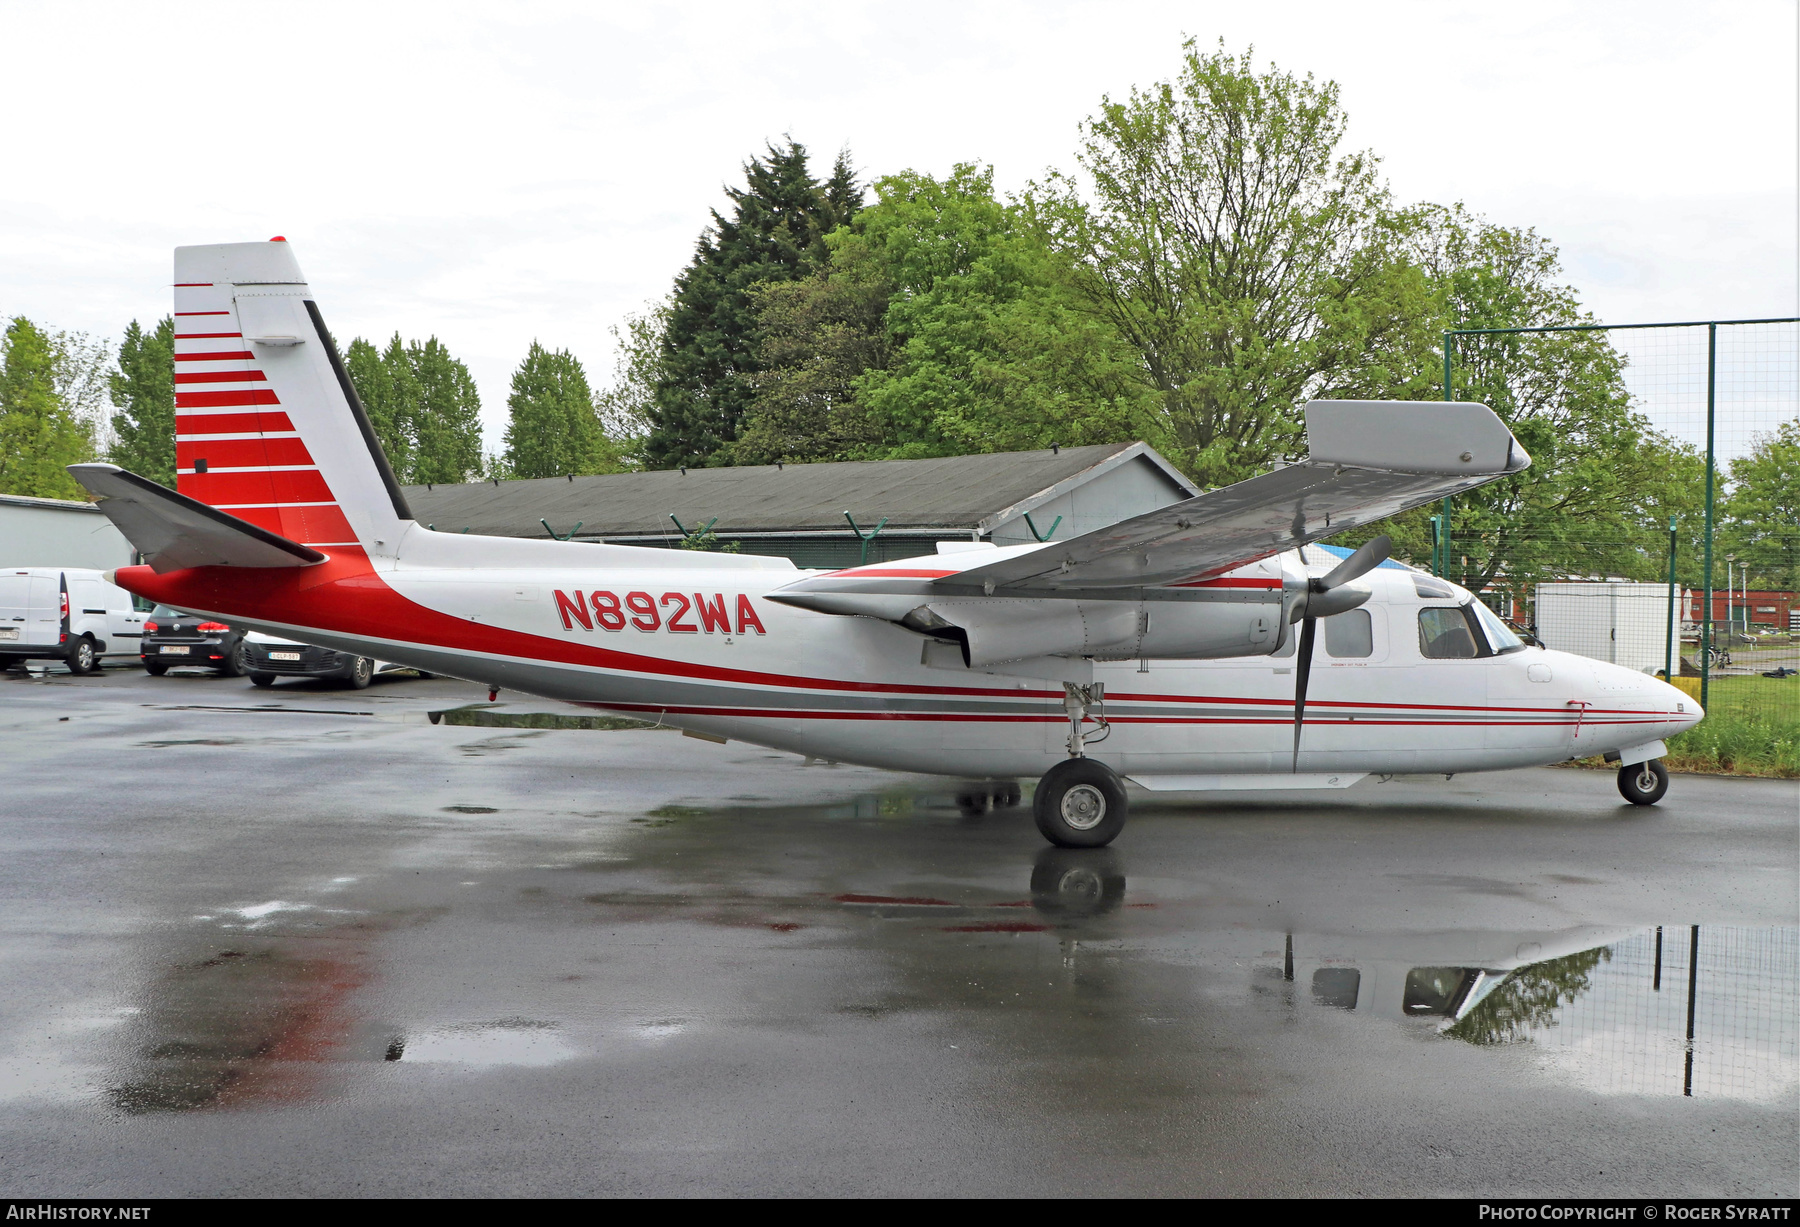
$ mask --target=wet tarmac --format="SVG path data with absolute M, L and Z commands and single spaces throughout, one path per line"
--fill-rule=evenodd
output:
M 0 678 L 0 984 L 0 1192 L 8 1196 L 357 1195 L 986 1195 L 1233 1194 L 1794 1195 L 1800 1187 L 1800 785 L 1681 776 L 1654 810 L 1623 805 L 1608 773 L 1559 770 L 1363 783 L 1343 795 L 1137 797 L 1133 821 L 1113 850 L 1070 854 L 1046 849 L 1024 808 L 962 813 L 951 782 L 835 765 L 668 732 L 432 725 L 426 715 L 486 698 L 465 682 L 389 678 L 364 691 L 122 671 Z

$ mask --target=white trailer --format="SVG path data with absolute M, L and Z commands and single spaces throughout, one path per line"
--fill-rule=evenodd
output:
M 1679 672 L 1680 628 L 1689 594 L 1678 589 L 1672 635 L 1669 620 L 1670 585 L 1663 583 L 1600 581 L 1539 584 L 1536 589 L 1536 631 L 1544 646 L 1649 673 L 1660 671 L 1672 656 Z

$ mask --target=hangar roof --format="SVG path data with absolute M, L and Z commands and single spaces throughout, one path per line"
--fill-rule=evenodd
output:
M 1199 490 L 1144 442 L 927 459 L 712 468 L 431 486 L 407 486 L 404 491 L 416 519 L 444 530 L 511 536 L 542 536 L 541 517 L 561 534 L 581 523 L 580 537 L 672 537 L 671 512 L 692 530 L 716 516 L 719 535 L 847 533 L 844 513 L 848 509 L 865 531 L 887 516 L 886 534 L 919 532 L 991 533 L 995 527 L 1123 465 L 1142 465 L 1170 486 L 1170 502 Z

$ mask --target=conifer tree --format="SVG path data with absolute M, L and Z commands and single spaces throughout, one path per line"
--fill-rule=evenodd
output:
M 9 323 L 0 350 L 0 493 L 75 500 L 85 498 L 83 490 L 65 470 L 67 466 L 91 458 L 92 442 L 87 428 L 68 411 L 56 389 L 57 351 L 49 335 L 21 315 Z
M 510 419 L 506 434 L 505 464 L 516 478 L 534 478 L 619 471 L 618 458 L 602 430 L 585 372 L 577 359 L 567 351 L 549 351 L 535 341 L 513 377 L 509 399 Z
M 173 322 L 167 315 L 147 332 L 134 320 L 126 329 L 119 350 L 117 371 L 109 379 L 110 398 L 118 411 L 111 417 L 114 441 L 109 451 L 110 462 L 173 489 L 176 483 Z
M 663 342 L 662 372 L 654 399 L 654 425 L 645 453 L 653 467 L 729 462 L 728 445 L 735 440 L 754 398 L 756 308 L 750 293 L 758 283 L 793 281 L 825 262 L 824 235 L 849 220 L 862 201 L 847 154 L 840 154 L 829 179 L 822 185 L 809 172 L 805 147 L 791 140 L 784 146 L 768 145 L 764 156 L 753 157 L 744 167 L 746 186 L 726 189 L 733 206 L 729 219 L 714 210 L 712 224 L 700 237 L 692 263 L 678 276 Z

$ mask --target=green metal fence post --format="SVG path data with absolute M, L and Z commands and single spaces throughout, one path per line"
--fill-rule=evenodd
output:
M 1440 578 L 1449 578 L 1451 551 L 1451 523 L 1452 499 L 1446 496 L 1441 502 L 1442 530 L 1440 534 L 1442 555 L 1442 565 L 1436 572 Z M 1454 333 L 1447 331 L 1443 335 L 1443 397 L 1446 402 L 1454 401 L 1452 374 L 1452 348 Z
M 1676 675 L 1674 663 L 1677 655 L 1676 586 L 1677 516 L 1671 515 L 1669 519 L 1669 547 L 1667 621 L 1667 633 L 1664 678 L 1672 681 Z
M 859 565 L 866 564 L 869 545 L 878 535 L 888 521 L 888 517 L 883 516 L 873 530 L 865 535 L 857 524 L 849 510 L 845 510 L 843 514 L 861 543 L 861 557 Z
M 1712 641 L 1713 599 L 1712 583 L 1715 505 L 1715 408 L 1717 323 L 1708 323 L 1706 402 L 1706 454 L 1703 553 L 1703 616 L 1700 649 L 1701 692 L 1700 701 L 1702 708 L 1708 705 Z

